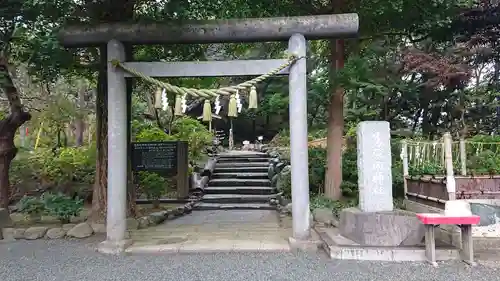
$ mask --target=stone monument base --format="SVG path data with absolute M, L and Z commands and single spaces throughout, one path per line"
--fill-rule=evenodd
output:
M 339 229 L 341 235 L 361 245 L 374 246 L 412 246 L 421 245 L 424 238 L 425 232 L 424 226 L 416 217 L 414 213 L 402 210 L 397 210 L 385 212 L 364 212 L 357 208 L 348 208 L 341 211 L 340 216 Z

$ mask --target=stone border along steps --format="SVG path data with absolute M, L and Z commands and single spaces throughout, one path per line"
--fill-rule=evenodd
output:
M 211 178 L 204 190 L 204 195 L 198 203 L 194 207 L 195 210 L 226 210 L 235 209 L 258 210 L 274 210 L 277 208 L 268 203 L 277 197 L 277 190 L 271 186 L 271 182 L 268 177 L 268 169 L 270 157 L 267 153 L 255 152 L 230 152 L 219 155 Z
M 8 210 L 0 208 L 0 242 L 7 242 L 24 239 L 26 240 L 47 239 L 76 238 L 86 238 L 98 233 L 106 233 L 106 228 L 104 224 L 94 224 L 85 222 L 64 224 L 59 227 L 33 226 L 31 227 L 12 227 L 12 221 L 9 216 Z M 191 199 L 185 204 L 174 209 L 155 212 L 139 218 L 127 218 L 127 230 L 142 229 L 160 224 L 167 220 L 172 220 L 192 212 L 193 207 L 200 198 L 199 197 Z

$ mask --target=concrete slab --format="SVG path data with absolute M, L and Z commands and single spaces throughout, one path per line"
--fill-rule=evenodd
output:
M 130 247 L 126 250 L 126 253 L 133 254 L 144 254 L 167 253 L 203 253 L 226 252 L 287 252 L 291 250 L 288 244 L 285 240 L 279 241 L 241 240 L 217 239 L 215 240 L 192 240 L 182 243 L 171 244 L 151 245 L 138 244 Z
M 237 203 L 239 202 L 231 203 L 215 203 L 203 202 L 199 202 L 193 206 L 193 209 L 198 210 L 274 210 L 277 208 L 267 203 Z
M 332 259 L 353 260 L 378 261 L 392 261 L 396 262 L 409 261 L 426 261 L 425 252 L 425 248 L 422 246 L 404 247 L 389 247 L 363 246 L 342 236 L 336 228 L 318 228 L 317 231 L 323 243 L 323 248 Z M 458 249 L 450 246 L 441 246 L 436 249 L 436 258 L 438 261 L 449 260 L 456 260 L 460 258 L 459 251 Z
M 127 253 L 138 254 L 171 253 L 210 252 L 256 251 L 260 252 L 273 251 L 289 251 L 288 238 L 292 233 L 291 228 L 282 226 L 281 219 L 276 211 L 250 210 L 233 210 L 229 211 L 211 211 L 195 212 L 191 214 L 154 227 L 131 231 L 131 237 L 134 242 L 126 251 Z

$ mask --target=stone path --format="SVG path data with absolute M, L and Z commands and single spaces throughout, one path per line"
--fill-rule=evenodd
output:
M 291 218 L 280 219 L 276 211 L 272 210 L 213 210 L 211 211 L 197 211 L 185 216 L 154 227 L 132 231 L 131 237 L 135 243 L 126 251 L 134 253 L 155 252 L 228 251 L 289 251 L 288 238 L 291 234 Z
M 276 211 L 276 207 L 269 204 L 271 198 L 275 198 L 276 190 L 271 187 L 267 172 L 269 160 L 267 154 L 255 152 L 232 152 L 219 155 L 212 178 L 205 189 L 205 193 L 200 202 L 195 205 L 192 213 L 188 215 L 155 227 L 132 231 L 131 236 L 134 243 L 127 251 L 132 253 L 183 252 L 240 251 L 289 251 L 288 239 L 291 235 L 291 218 L 281 219 Z
M 497 263 L 481 264 L 474 268 L 465 267 L 461 262 L 440 263 L 440 268 L 435 268 L 425 263 L 398 263 L 376 262 L 338 261 L 330 260 L 319 255 L 282 253 L 234 253 L 212 254 L 182 254 L 115 256 L 104 255 L 95 252 L 96 244 L 104 239 L 99 236 L 97 240 L 79 240 L 75 241 L 55 240 L 22 241 L 0 244 L 0 281 L 66 281 L 70 280 L 87 281 L 135 281 L 139 280 L 156 281 L 174 280 L 179 281 L 279 281 L 283 280 L 318 281 L 443 281 L 458 280 L 493 281 L 500 280 L 500 271 Z

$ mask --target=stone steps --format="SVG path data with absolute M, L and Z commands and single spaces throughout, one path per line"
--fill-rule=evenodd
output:
M 227 152 L 219 153 L 219 156 L 225 158 L 257 158 L 261 157 L 268 158 L 269 156 L 268 154 L 261 152 L 249 152 L 251 151 L 246 152 L 240 151 L 236 151 L 238 152 Z
M 208 186 L 203 190 L 207 194 L 233 194 L 250 195 L 254 194 L 265 195 L 269 195 L 275 193 L 275 189 L 271 187 L 267 186 Z
M 214 172 L 215 173 L 233 173 L 246 172 L 251 173 L 249 172 L 262 173 L 267 173 L 268 171 L 268 167 L 215 167 Z
M 201 201 L 208 203 L 269 203 L 270 199 L 276 198 L 276 195 L 266 195 L 250 194 L 252 195 L 244 194 L 207 194 L 203 196 Z
M 233 158 L 223 157 L 219 157 L 218 159 L 218 163 L 228 163 L 239 162 L 243 163 L 250 162 L 264 162 L 268 163 L 270 158 L 266 157 L 267 158 L 259 157 L 243 157 Z
M 228 178 L 220 178 L 216 179 L 212 179 L 210 180 L 208 185 L 211 186 L 264 186 L 268 187 L 271 183 L 270 180 L 266 179 L 248 179 Z
M 241 152 L 232 152 L 218 157 L 212 177 L 207 186 L 204 190 L 205 194 L 194 209 L 199 210 L 234 210 L 238 209 L 247 210 L 274 210 L 276 207 L 269 205 L 270 199 L 276 198 L 276 190 L 271 187 L 271 183 L 268 177 L 269 156 L 263 153 Z
M 267 179 L 268 173 L 258 173 L 252 172 L 254 173 L 242 172 L 217 172 L 212 175 L 213 180 L 214 179 Z
M 259 161 L 261 162 L 226 162 L 220 163 L 219 161 L 216 165 L 216 169 L 221 168 L 244 167 L 257 167 L 264 168 L 264 167 L 267 169 L 269 165 L 269 162 L 265 162 Z
M 267 203 L 214 203 L 200 202 L 193 206 L 194 211 L 195 210 L 274 210 L 277 208 Z

